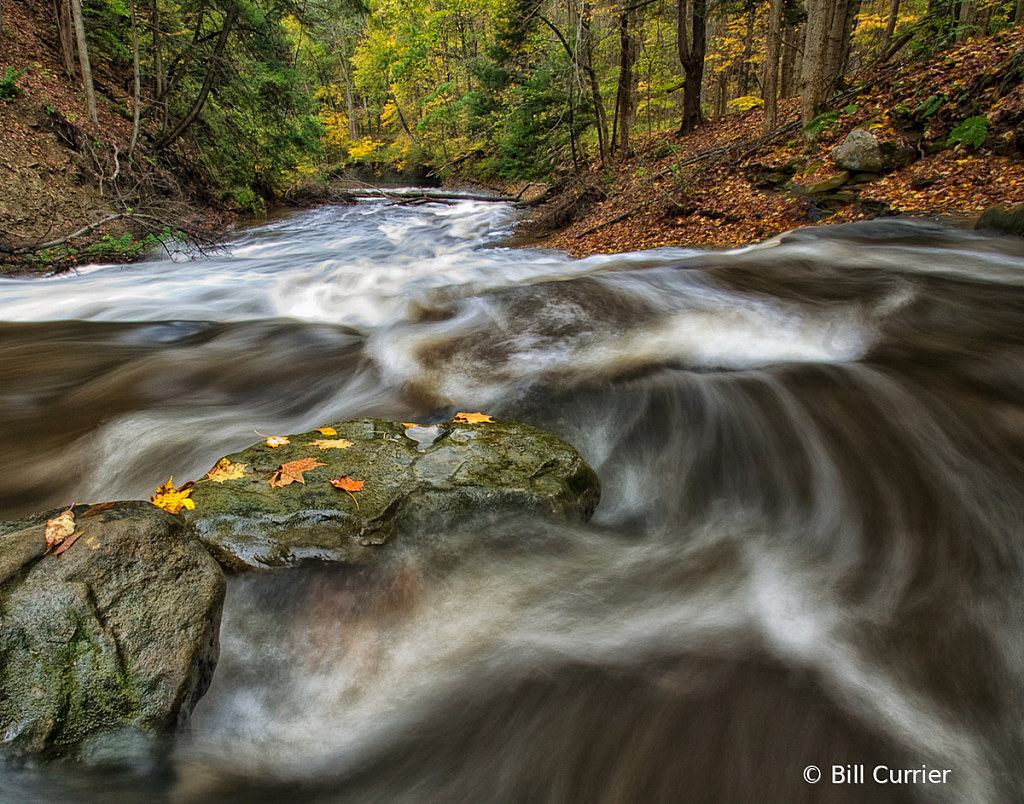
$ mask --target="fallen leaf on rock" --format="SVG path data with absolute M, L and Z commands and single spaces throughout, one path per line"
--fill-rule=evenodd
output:
M 287 437 L 267 436 L 254 430 L 255 433 L 267 439 L 266 442 L 268 446 L 273 448 L 284 445 L 289 444 L 291 440 Z
M 337 488 L 348 491 L 360 491 L 366 482 L 355 480 L 346 475 L 338 479 L 331 479 L 329 482 Z
M 61 554 L 71 547 L 79 537 L 83 535 L 85 531 L 78 531 L 62 542 L 52 554 L 56 556 Z
M 177 513 L 183 508 L 194 509 L 195 505 L 189 497 L 192 488 L 184 488 L 176 490 L 173 485 L 173 476 L 167 482 L 158 488 L 150 500 L 151 503 L 173 514 Z
M 308 457 L 282 464 L 278 469 L 269 482 L 270 487 L 282 487 L 290 484 L 293 482 L 305 483 L 303 473 L 320 466 L 326 466 L 327 464 L 317 462 L 315 458 Z
M 207 473 L 206 478 L 214 482 L 222 483 L 227 480 L 238 479 L 244 476 L 244 471 L 247 464 L 232 463 L 226 458 L 221 458 L 215 466 Z
M 333 428 L 329 427 L 323 427 L 321 428 L 316 428 L 317 432 L 319 432 L 324 435 L 336 435 L 337 431 Z
M 353 442 L 343 439 L 325 440 L 319 439 L 312 442 L 312 445 L 318 447 L 322 450 L 331 449 L 344 449 L 353 446 Z
M 103 503 L 94 505 L 81 515 L 83 518 L 91 516 L 104 510 L 106 510 L 114 506 L 115 502 L 105 502 Z
M 420 427 L 421 425 L 414 423 L 401 422 L 402 426 L 407 428 L 414 427 Z
M 467 413 L 461 412 L 456 414 L 453 420 L 454 422 L 471 423 L 478 423 L 493 422 L 493 418 L 491 416 L 480 413 Z
M 356 508 L 359 509 L 359 502 L 352 492 L 361 490 L 365 482 L 352 479 L 347 474 L 337 479 L 329 479 L 331 485 L 339 489 L 346 491 L 356 504 Z
M 75 518 L 72 505 L 69 509 L 56 517 L 47 521 L 44 528 L 44 535 L 47 545 L 47 552 L 55 546 L 60 544 L 74 532 L 75 528 Z

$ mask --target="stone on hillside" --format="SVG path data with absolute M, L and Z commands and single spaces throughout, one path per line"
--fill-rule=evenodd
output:
M 357 564 L 366 562 L 395 531 L 436 530 L 477 516 L 531 511 L 577 521 L 588 519 L 599 499 L 598 478 L 573 447 L 559 438 L 526 425 L 511 422 L 463 423 L 448 422 L 432 427 L 405 428 L 402 424 L 378 419 L 365 419 L 331 424 L 338 434 L 325 436 L 316 431 L 290 437 L 290 444 L 273 448 L 262 442 L 226 459 L 245 466 L 244 476 L 222 482 L 198 481 L 192 492 L 195 509 L 182 512 L 215 557 L 227 567 L 235 570 L 288 565 L 308 558 Z M 270 482 L 281 465 L 307 458 L 326 465 L 305 470 L 300 481 L 273 488 Z M 328 482 L 346 476 L 364 485 L 348 493 Z M 320 449 L 315 440 L 350 441 L 351 447 Z
M 885 142 L 880 145 L 880 151 L 882 155 L 883 170 L 888 171 L 898 170 L 903 168 L 908 167 L 916 162 L 918 158 L 918 152 L 916 148 L 891 142 Z
M 880 172 L 883 168 L 883 158 L 881 148 L 876 138 L 869 132 L 863 129 L 854 129 L 847 136 L 843 143 L 833 148 L 831 154 L 834 161 L 841 169 L 853 172 L 864 172 L 873 173 Z
M 801 192 L 806 195 L 814 195 L 828 192 L 837 189 L 849 181 L 850 175 L 846 170 L 831 177 L 803 187 Z
M 975 230 L 985 230 L 1024 237 L 1024 204 L 1020 204 L 1008 210 L 1003 204 L 998 204 L 988 208 L 984 211 L 975 225 Z
M 0 744 L 10 756 L 73 757 L 89 760 L 130 759 L 121 753 L 152 745 L 152 738 L 171 731 L 185 721 L 208 686 L 218 657 L 219 623 L 225 588 L 224 575 L 216 563 L 178 519 L 147 502 L 122 502 L 84 518 L 89 506 L 75 506 L 76 527 L 84 533 L 61 555 L 45 555 L 44 525 L 58 510 L 0 525 L 0 694 Z

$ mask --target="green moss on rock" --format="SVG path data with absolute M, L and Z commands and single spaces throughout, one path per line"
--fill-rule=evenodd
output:
M 65 554 L 44 556 L 43 525 L 57 510 L 18 522 L 18 529 L 0 527 L 0 552 L 11 546 L 27 559 L 0 584 L 0 743 L 10 756 L 78 756 L 82 747 L 108 734 L 130 732 L 154 736 L 173 730 L 190 712 L 208 686 L 217 657 L 219 621 L 225 585 L 222 571 L 178 519 L 145 502 L 125 502 L 86 518 L 87 506 L 76 506 L 77 525 L 85 533 Z
M 597 476 L 574 448 L 563 440 L 523 424 L 502 421 L 474 424 L 448 422 L 435 427 L 407 430 L 402 424 L 375 418 L 333 423 L 337 435 L 325 436 L 316 431 L 290 436 L 290 443 L 273 449 L 263 442 L 226 458 L 246 466 L 244 477 L 219 483 L 201 480 L 191 493 L 196 509 L 182 513 L 217 559 L 232 569 L 278 566 L 313 559 L 362 564 L 398 529 L 440 527 L 501 511 L 529 511 L 583 522 L 590 516 L 600 496 Z M 270 481 L 282 464 L 311 457 L 326 465 L 305 471 L 304 482 L 271 488 Z M 352 495 L 333 487 L 329 481 L 346 475 L 365 484 Z M 319 439 L 344 439 L 353 443 L 347 449 L 321 449 L 312 443 Z M 423 436 L 421 441 L 410 437 L 409 432 Z

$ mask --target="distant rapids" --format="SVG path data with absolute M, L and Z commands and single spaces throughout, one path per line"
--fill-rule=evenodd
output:
M 0 801 L 141 804 L 568 804 L 1024 802 L 1024 243 L 903 219 L 806 229 L 728 254 L 672 249 L 574 260 L 553 250 L 503 248 L 515 215 L 506 205 L 469 201 L 411 207 L 370 201 L 302 212 L 232 236 L 228 252 L 181 263 L 164 258 L 37 280 L 0 280 L 0 512 L 6 518 L 77 502 L 146 497 L 171 475 L 182 483 L 265 433 L 299 433 L 327 422 L 367 415 L 427 423 L 477 409 L 552 431 L 574 444 L 602 478 L 602 503 L 587 527 L 514 518 L 481 532 L 466 527 L 395 542 L 372 570 L 314 567 L 231 578 L 214 683 L 185 730 L 151 761 L 113 769 L 0 767 Z

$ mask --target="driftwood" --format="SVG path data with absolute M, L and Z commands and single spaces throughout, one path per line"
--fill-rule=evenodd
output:
M 432 201 L 451 201 L 456 202 L 466 200 L 477 201 L 515 203 L 515 198 L 506 196 L 436 191 L 428 191 L 414 188 L 408 189 L 378 189 L 358 189 L 346 190 L 345 194 L 350 198 L 382 198 L 395 200 Z

